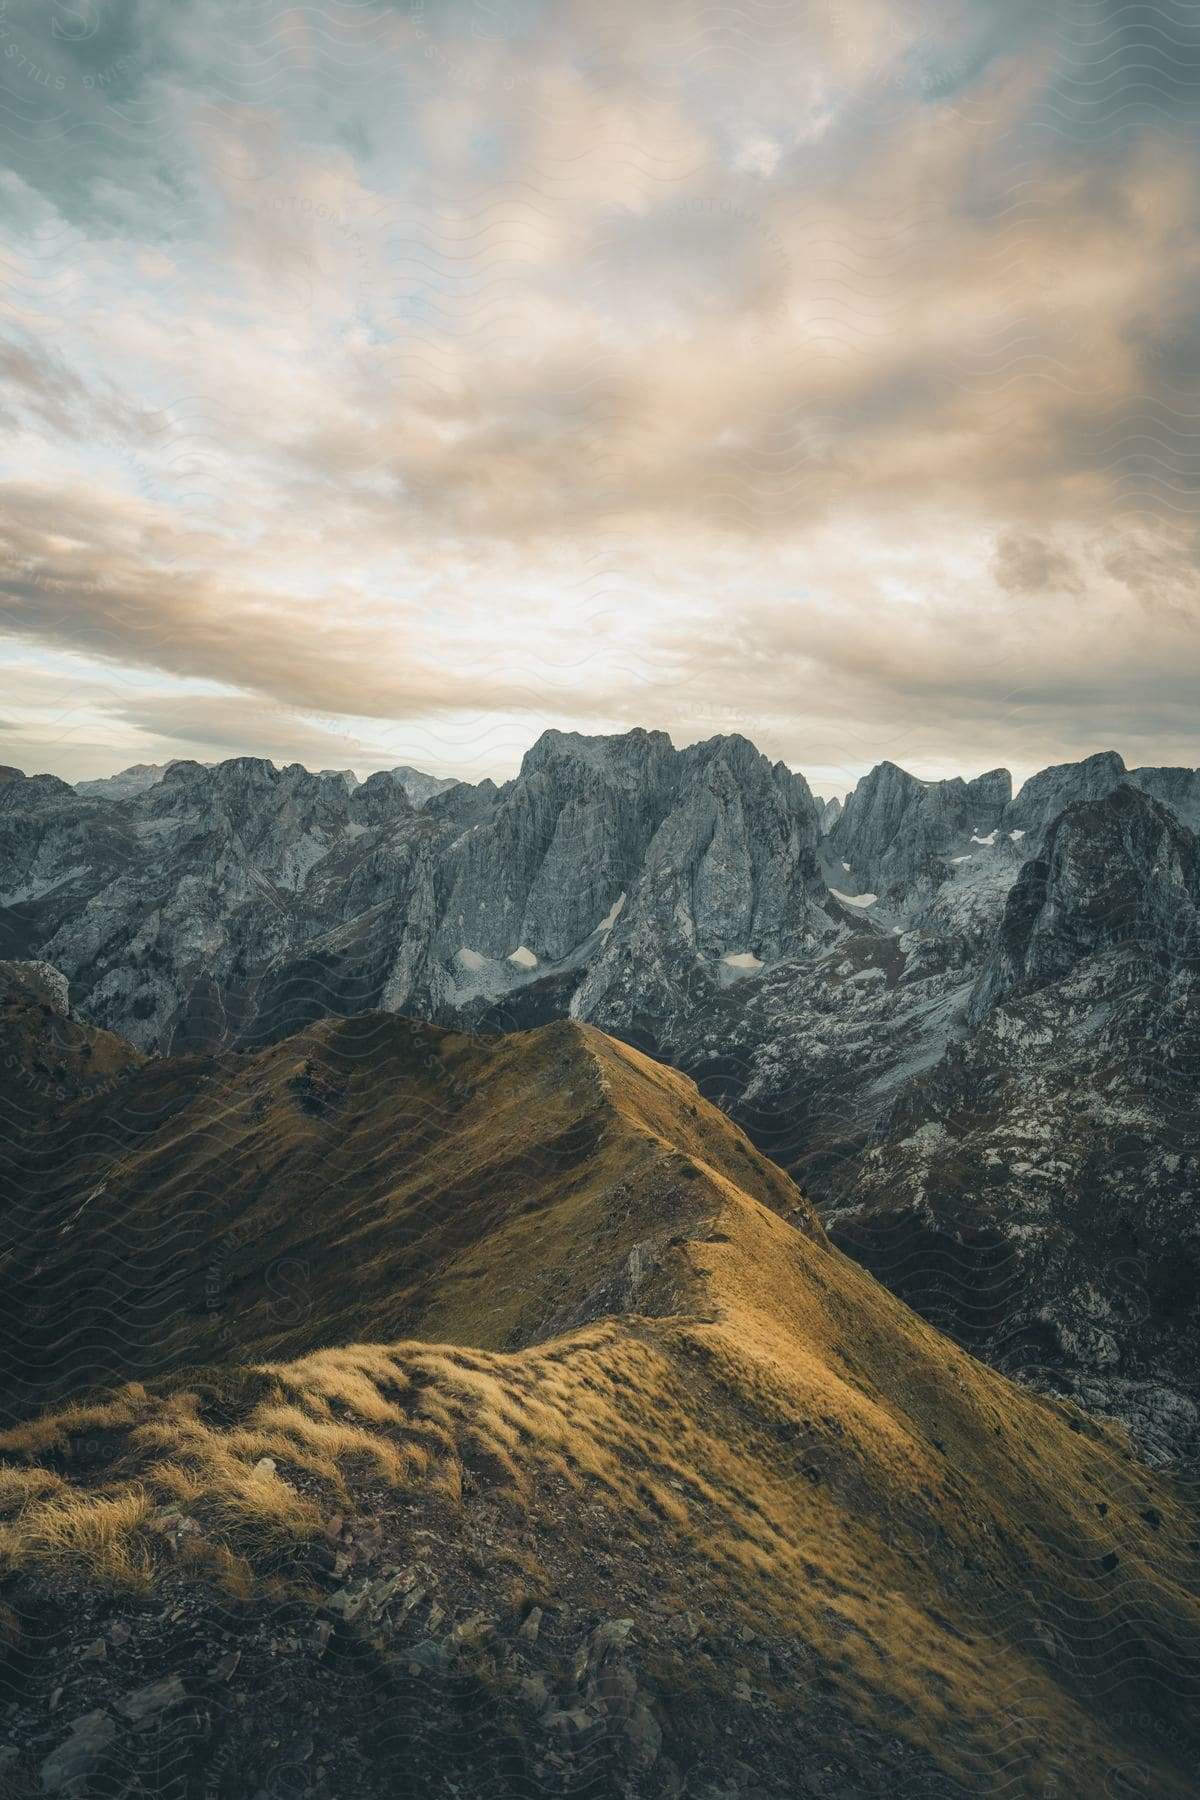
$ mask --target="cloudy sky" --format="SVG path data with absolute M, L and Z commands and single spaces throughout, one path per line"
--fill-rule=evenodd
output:
M 835 792 L 885 756 L 927 775 L 1037 767 L 1111 746 L 1135 762 L 1196 762 L 1200 427 L 1200 9 L 1194 0 L 740 0 L 349 0 L 292 8 L 257 0 L 10 0 L 1 5 L 0 760 L 77 779 L 143 761 L 249 753 L 362 771 L 406 761 L 467 778 L 508 775 L 541 728 L 663 727 L 680 743 L 737 730 Z

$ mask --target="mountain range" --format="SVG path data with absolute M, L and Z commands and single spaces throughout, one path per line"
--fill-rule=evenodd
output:
M 923 781 L 888 762 L 871 771 L 840 806 L 815 797 L 802 777 L 734 735 L 676 750 L 664 733 L 638 730 L 610 738 L 546 731 L 508 783 L 444 784 L 408 768 L 356 778 L 243 758 L 213 765 L 179 762 L 80 786 L 9 770 L 0 786 L 0 952 L 60 971 L 76 1018 L 127 1038 L 142 1054 L 201 1055 L 267 1046 L 317 1022 L 377 1008 L 488 1036 L 566 1018 L 588 1022 L 685 1072 L 799 1182 L 833 1238 L 958 1342 L 1013 1375 L 1126 1422 L 1152 1461 L 1194 1457 L 1200 1450 L 1200 1216 L 1196 1209 L 1200 772 L 1126 766 L 1111 752 L 1042 771 L 1015 794 L 1005 769 L 966 780 Z
M 10 1795 L 311 1795 L 346 1800 L 827 1800 L 1195 1793 L 1191 1717 L 1200 1688 L 1200 1552 L 1193 1487 L 1135 1457 L 1120 1428 L 1016 1385 L 956 1347 L 834 1246 L 808 1198 L 687 1077 L 576 1019 L 488 1038 L 381 1011 L 320 1019 L 263 1046 L 153 1056 L 71 1014 L 51 965 L 0 966 L 0 1055 L 9 1074 L 0 1271 L 6 1415 L 0 1433 L 0 1782 Z

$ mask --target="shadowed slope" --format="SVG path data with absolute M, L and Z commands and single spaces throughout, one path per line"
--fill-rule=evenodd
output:
M 716 1205 L 719 1178 L 727 1177 L 821 1231 L 790 1182 L 682 1077 L 568 1020 L 492 1044 L 384 1013 L 326 1022 L 253 1055 L 135 1061 L 124 1078 L 37 1122 L 7 1169 L 0 1277 L 0 1329 L 10 1413 L 106 1379 L 160 1374 L 184 1363 L 284 1355 L 358 1339 L 419 1335 L 495 1347 L 515 1346 L 607 1311 L 674 1305 L 682 1268 L 670 1241 Z

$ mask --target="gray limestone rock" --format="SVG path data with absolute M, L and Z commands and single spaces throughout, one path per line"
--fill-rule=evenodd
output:
M 952 858 L 974 856 L 973 846 L 992 849 L 1011 796 L 1011 778 L 1005 769 L 993 770 L 972 780 L 923 781 L 888 761 L 877 766 L 858 784 L 829 835 L 829 847 L 847 868 L 852 883 L 847 892 L 868 892 L 904 901 L 916 890 L 929 891 L 945 879 Z
M 1130 772 L 1128 778 L 1130 782 L 1167 806 L 1194 831 L 1200 832 L 1200 770 L 1183 767 L 1142 767 Z
M 1006 809 L 1003 824 L 1006 830 L 1018 829 L 1033 836 L 1039 835 L 1067 806 L 1080 801 L 1101 798 L 1126 779 L 1127 773 L 1123 759 L 1114 750 L 1095 754 L 1078 762 L 1051 766 L 1028 779 Z

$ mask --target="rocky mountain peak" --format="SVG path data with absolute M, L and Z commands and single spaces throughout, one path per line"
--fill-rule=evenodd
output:
M 206 783 L 214 770 L 226 766 L 222 764 L 213 765 L 203 764 L 193 759 L 179 759 L 170 763 L 164 771 L 161 784 L 165 788 L 196 788 Z
M 981 807 L 987 817 L 997 813 L 1009 804 L 1012 798 L 1012 777 L 1008 768 L 998 767 L 970 780 L 965 783 L 968 804 Z
M 77 793 L 99 798 L 118 800 L 131 796 L 155 785 L 162 780 L 171 762 L 160 764 L 137 763 L 111 776 L 80 781 L 74 784 Z
M 596 736 L 550 729 L 544 731 L 523 757 L 518 778 L 522 780 L 553 767 L 576 766 L 614 777 L 636 777 L 658 768 L 677 755 L 668 735 L 661 731 L 648 731 L 639 727 L 626 733 Z
M 944 876 L 946 860 L 956 854 L 966 859 L 973 854 L 972 843 L 992 842 L 1011 795 L 1011 777 L 1006 769 L 994 769 L 968 782 L 959 777 L 926 782 L 887 760 L 871 770 L 848 797 L 845 807 L 829 833 L 829 845 L 860 886 L 881 894 L 901 894 L 919 885 L 934 886 Z
M 15 808 L 49 806 L 66 799 L 74 798 L 74 790 L 68 784 L 52 774 L 44 773 L 26 776 L 22 771 L 14 769 L 0 778 L 0 804 Z
M 353 817 L 367 823 L 378 823 L 412 814 L 413 806 L 407 787 L 398 770 L 381 770 L 373 773 L 350 792 L 350 812 Z
M 818 816 L 816 805 L 807 781 L 781 761 L 773 763 L 750 741 L 739 734 L 726 734 L 690 746 L 679 754 L 681 773 L 681 796 L 699 789 L 726 796 L 742 793 L 773 791 L 789 809 L 812 825 L 814 838 Z
M 1015 828 L 1030 833 L 1040 832 L 1066 807 L 1078 801 L 1100 798 L 1125 779 L 1127 773 L 1124 761 L 1116 751 L 1103 751 L 1076 762 L 1050 766 L 1027 780 L 1006 810 L 1004 824 L 1007 829 Z
M 458 785 L 455 778 L 433 776 L 410 765 L 397 765 L 388 772 L 394 781 L 398 782 L 414 805 L 418 806 Z
M 828 836 L 842 815 L 843 809 L 842 803 L 836 796 L 826 801 L 817 801 L 820 831 L 822 836 Z

